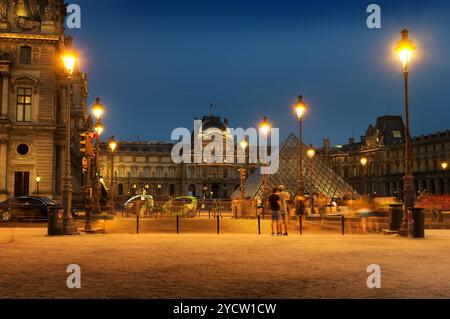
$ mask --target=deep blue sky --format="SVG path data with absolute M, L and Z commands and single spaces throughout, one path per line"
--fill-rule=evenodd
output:
M 450 70 L 450 3 L 446 0 L 416 1 L 342 1 L 227 0 L 191 1 L 183 0 L 139 1 L 73 0 L 82 7 L 82 30 L 71 30 L 81 55 L 82 70 L 88 72 L 90 81 L 89 105 L 99 95 L 107 106 L 105 138 L 114 133 L 118 139 L 135 140 L 138 134 L 140 139 L 169 140 L 172 129 L 179 127 L 193 127 L 193 118 L 208 114 L 210 100 L 217 105 L 216 114 L 230 119 L 232 127 L 248 127 L 256 125 L 265 114 L 274 125 L 281 128 L 282 137 L 297 131 L 295 118 L 290 107 L 301 92 L 311 107 L 305 119 L 304 136 L 306 142 L 320 145 L 323 137 L 330 137 L 332 144 L 345 143 L 350 136 L 359 137 L 378 115 L 403 114 L 403 87 L 401 67 L 392 50 L 402 28 L 408 27 L 418 48 L 411 70 L 411 120 L 413 135 L 450 129 L 450 85 L 448 81 Z M 375 2 L 382 7 L 382 29 L 370 31 L 366 26 L 366 6 Z

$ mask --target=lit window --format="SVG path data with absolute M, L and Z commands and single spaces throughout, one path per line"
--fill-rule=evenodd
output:
M 31 121 L 31 117 L 32 95 L 32 89 L 26 88 L 18 88 L 17 93 L 17 115 L 16 117 L 18 122 L 29 122 Z
M 401 137 L 401 132 L 397 130 L 393 130 L 392 133 L 394 138 L 401 138 L 402 136 Z

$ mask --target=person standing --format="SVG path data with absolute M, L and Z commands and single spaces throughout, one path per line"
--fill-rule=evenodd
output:
M 327 202 L 327 198 L 321 193 L 319 193 L 317 199 L 318 208 L 319 212 L 321 218 L 323 218 L 326 213 Z
M 278 189 L 279 188 L 275 187 L 272 192 L 268 199 L 269 205 L 271 210 L 272 218 L 272 236 L 278 236 L 282 234 L 281 232 L 280 213 L 281 205 L 281 201 L 280 197 L 278 193 Z
M 281 204 L 280 211 L 282 219 L 282 223 L 284 228 L 284 231 L 283 236 L 288 236 L 288 223 L 289 215 L 287 202 L 290 200 L 290 196 L 288 192 L 285 191 L 285 189 L 284 185 L 280 185 L 278 188 L 278 195 L 280 196 L 280 200 Z

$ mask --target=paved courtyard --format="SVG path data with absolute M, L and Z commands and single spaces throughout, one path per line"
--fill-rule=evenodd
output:
M 302 237 L 296 235 L 280 238 L 274 238 L 268 235 L 210 234 L 115 234 L 67 237 L 46 237 L 46 228 L 0 228 L 0 298 L 355 298 L 450 298 L 450 230 L 428 230 L 426 240 L 414 240 L 376 235 L 307 234 Z M 67 289 L 66 284 L 66 267 L 70 264 L 78 264 L 81 268 L 81 289 Z M 367 276 L 366 269 L 369 264 L 377 264 L 381 267 L 382 289 L 368 289 L 366 285 Z

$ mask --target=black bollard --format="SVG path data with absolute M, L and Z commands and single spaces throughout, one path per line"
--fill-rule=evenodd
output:
M 178 235 L 180 230 L 179 225 L 179 215 L 177 215 L 176 218 L 176 229 Z
M 136 215 L 137 219 L 136 228 L 136 233 L 139 234 L 139 229 L 140 213 L 141 204 L 140 206 L 140 201 L 139 199 L 136 203 Z
M 258 223 L 258 234 L 261 235 L 261 217 L 258 213 L 257 217 Z
M 220 217 L 221 216 L 217 215 L 217 234 L 220 234 Z
M 299 215 L 299 232 L 301 236 L 303 233 L 302 217 L 302 215 Z
M 345 233 L 345 216 L 343 215 L 341 215 L 341 222 L 342 234 L 344 237 Z

